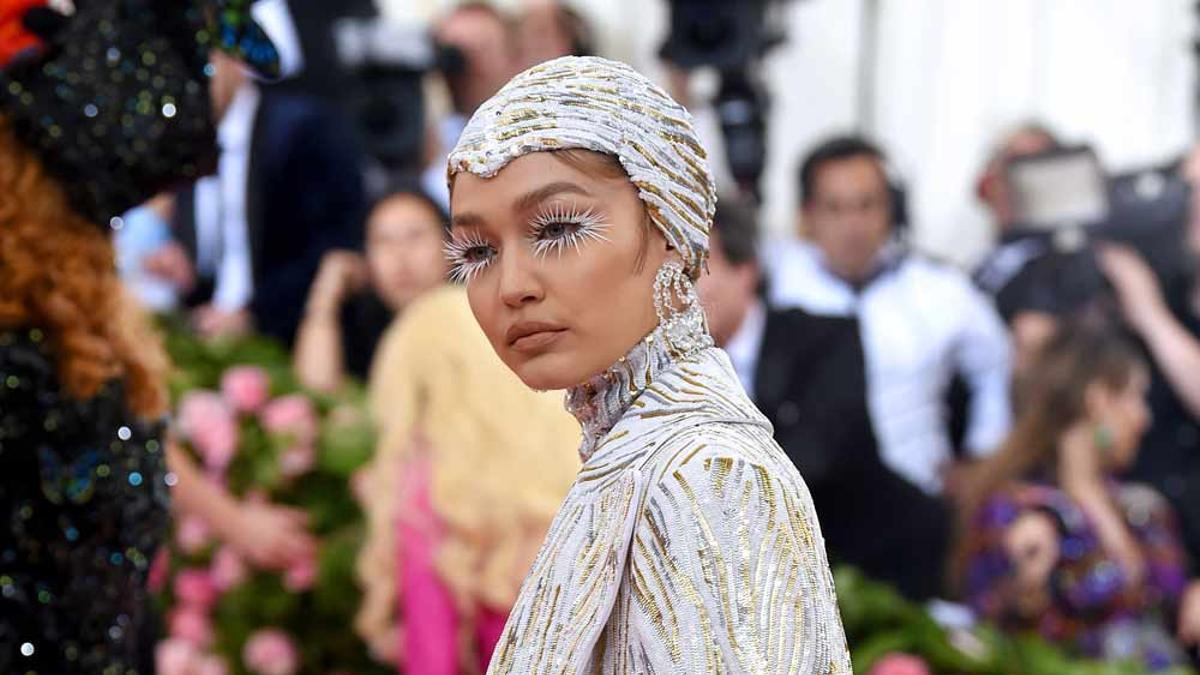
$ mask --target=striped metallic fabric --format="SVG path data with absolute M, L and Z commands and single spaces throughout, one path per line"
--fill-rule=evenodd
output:
M 773 440 L 770 425 L 744 393 L 725 353 L 711 346 L 681 358 L 667 346 L 659 328 L 609 370 L 568 393 L 568 406 L 584 425 L 583 467 L 555 520 L 508 621 L 488 672 L 492 674 L 593 673 L 634 674 L 728 673 L 851 673 L 850 661 L 824 545 L 809 493 L 793 464 Z

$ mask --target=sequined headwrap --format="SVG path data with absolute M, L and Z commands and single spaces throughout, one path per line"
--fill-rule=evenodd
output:
M 708 235 L 716 203 L 715 186 L 705 152 L 696 135 L 691 115 L 662 89 L 626 64 L 599 57 L 565 57 L 542 63 L 519 74 L 475 112 L 448 159 L 448 178 L 463 170 L 486 179 L 496 174 L 514 159 L 533 152 L 583 148 L 617 157 L 637 189 L 653 223 L 682 257 L 690 277 L 695 278 L 703 267 L 708 254 Z

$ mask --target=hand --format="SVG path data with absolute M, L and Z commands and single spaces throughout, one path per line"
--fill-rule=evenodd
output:
M 192 323 L 195 330 L 203 336 L 207 338 L 245 335 L 253 329 L 253 322 L 247 310 L 229 311 L 217 308 L 210 303 L 195 309 L 192 315 Z
M 319 312 L 331 312 L 339 308 L 347 296 L 366 287 L 369 282 L 369 271 L 365 258 L 361 255 L 352 251 L 336 250 L 325 254 L 309 295 L 309 310 Z
M 196 285 L 196 276 L 194 268 L 187 253 L 178 242 L 169 242 L 153 253 L 149 254 L 142 259 L 143 268 L 149 274 L 164 280 L 174 286 L 179 293 L 184 294 L 190 292 Z
M 960 502 L 973 483 L 978 469 L 977 463 L 970 460 L 949 462 L 943 470 L 943 494 L 953 502 Z
M 1132 249 L 1123 245 L 1107 244 L 1100 247 L 1097 252 L 1097 258 L 1101 268 L 1115 289 L 1124 315 L 1133 327 L 1140 332 L 1146 330 L 1148 324 L 1168 310 L 1163 295 L 1153 271 L 1145 261 Z
M 1006 553 L 1016 569 L 1016 584 L 1019 595 L 1017 603 L 1032 612 L 1045 605 L 1049 599 L 1047 588 L 1050 576 L 1060 556 L 1060 546 L 1058 529 L 1050 516 L 1042 512 L 1030 511 L 1021 515 L 1005 532 L 1003 543 Z
M 1200 581 L 1192 581 L 1186 588 L 1181 600 L 1177 621 L 1177 635 L 1180 642 L 1186 645 L 1194 645 L 1200 643 Z
M 280 570 L 312 556 L 316 545 L 314 538 L 306 531 L 308 516 L 303 511 L 263 503 L 242 503 L 236 512 L 238 516 L 222 526 L 222 538 L 251 563 L 260 568 Z

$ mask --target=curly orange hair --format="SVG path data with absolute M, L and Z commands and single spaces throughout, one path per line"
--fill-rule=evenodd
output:
M 38 159 L 18 142 L 6 120 L 0 117 L 0 329 L 38 328 L 44 332 L 57 358 L 58 375 L 66 392 L 82 401 L 94 396 L 105 382 L 123 377 L 128 404 L 132 411 L 147 418 L 160 415 L 168 409 L 165 382 L 167 360 L 159 338 L 145 314 L 125 291 L 116 273 L 114 250 L 104 231 L 73 210 L 59 184 L 47 174 Z

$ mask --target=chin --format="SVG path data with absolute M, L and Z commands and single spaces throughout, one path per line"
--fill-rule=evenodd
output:
M 507 364 L 525 385 L 532 389 L 542 391 L 565 390 L 583 382 L 588 376 L 577 371 L 576 364 L 566 353 L 552 352 L 530 357 L 519 356 L 506 360 Z

